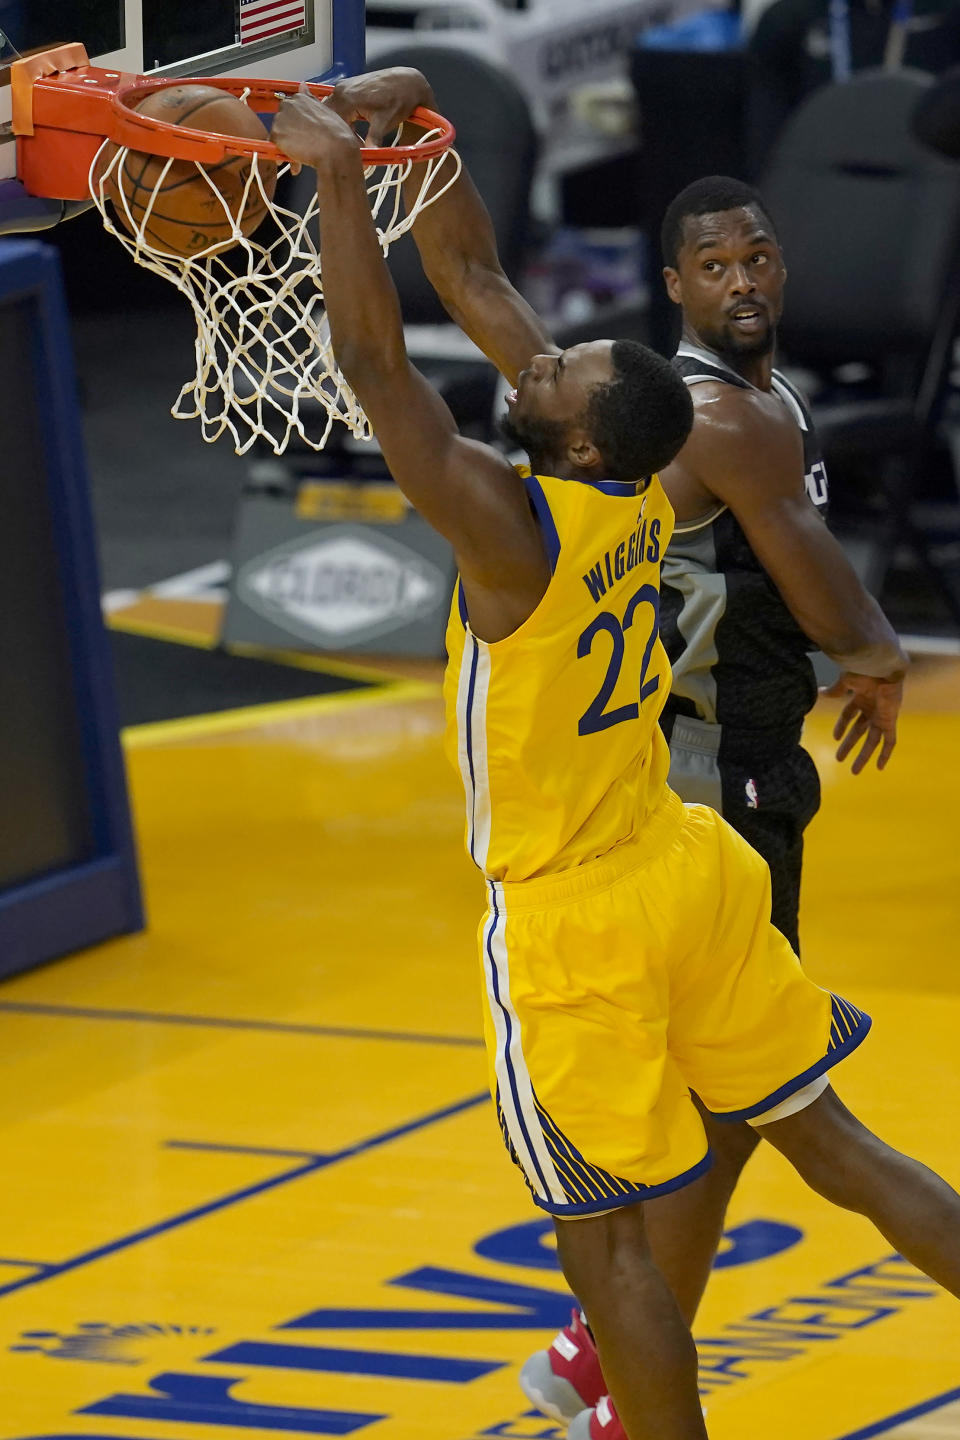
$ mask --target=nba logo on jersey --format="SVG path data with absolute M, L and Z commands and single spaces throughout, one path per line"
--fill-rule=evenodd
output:
M 746 781 L 745 788 L 746 801 L 748 808 L 754 809 L 758 809 L 758 794 L 755 782 L 752 778 Z

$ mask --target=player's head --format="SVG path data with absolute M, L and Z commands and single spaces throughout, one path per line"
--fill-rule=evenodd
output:
M 536 355 L 519 377 L 516 393 L 508 399 L 508 413 L 501 425 L 506 438 L 526 451 L 534 471 L 569 478 L 583 478 L 640 481 L 668 464 L 685 442 L 692 424 L 692 406 L 686 386 L 669 363 L 653 351 L 631 340 L 599 340 L 571 347 L 558 355 Z
M 757 191 L 742 182 L 725 176 L 705 176 L 679 193 L 666 211 L 661 234 L 665 281 L 670 299 L 682 307 L 685 323 L 710 349 L 733 356 L 760 355 L 771 352 L 781 313 L 786 272 L 774 228 Z

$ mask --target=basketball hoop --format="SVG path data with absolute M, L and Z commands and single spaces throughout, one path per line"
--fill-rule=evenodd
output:
M 261 438 L 281 455 L 295 434 L 316 451 L 324 447 L 335 419 L 343 422 L 357 438 L 371 438 L 370 425 L 335 362 L 324 313 L 316 195 L 301 215 L 273 199 L 274 178 L 290 169 L 286 158 L 271 141 L 217 134 L 152 118 L 133 109 L 156 91 L 185 83 L 171 78 L 153 79 L 89 66 L 83 46 L 71 44 L 12 65 L 13 127 L 18 142 L 18 174 L 30 195 L 93 200 L 106 226 L 136 262 L 172 283 L 190 302 L 197 323 L 196 374 L 182 389 L 170 412 L 177 418 L 198 418 L 207 442 L 229 432 L 240 455 Z M 418 108 L 409 121 L 423 132 L 415 143 L 361 149 L 368 195 L 383 253 L 411 227 L 420 212 L 452 186 L 460 171 L 452 124 L 432 111 Z M 190 161 L 223 209 L 217 242 L 189 256 L 170 253 L 150 239 L 150 221 L 172 164 Z M 204 77 L 190 83 L 214 87 L 244 103 L 257 115 L 276 113 L 285 98 L 301 88 L 294 82 Z M 131 206 L 122 178 L 130 155 L 159 157 L 145 202 Z M 243 156 L 243 192 L 232 208 L 216 185 L 217 168 Z M 416 198 L 404 214 L 402 186 L 415 165 L 424 167 Z M 256 238 L 240 229 L 248 203 L 266 216 Z M 323 408 L 316 430 L 310 423 L 311 400 Z M 315 83 L 307 88 L 319 99 L 334 87 Z

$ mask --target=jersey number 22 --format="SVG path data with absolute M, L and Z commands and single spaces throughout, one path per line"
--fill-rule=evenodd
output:
M 578 659 L 589 655 L 598 636 L 602 633 L 609 635 L 612 642 L 612 649 L 606 673 L 598 693 L 580 718 L 578 732 L 581 736 L 598 732 L 625 721 L 638 718 L 640 704 L 657 690 L 660 676 L 646 677 L 659 626 L 659 592 L 655 586 L 646 584 L 636 591 L 627 604 L 622 621 L 609 611 L 600 612 L 580 635 L 577 650 Z M 627 634 L 633 627 L 635 612 L 642 605 L 650 605 L 652 612 L 652 625 L 641 660 L 638 700 L 607 710 L 607 706 L 617 685 L 626 652 Z

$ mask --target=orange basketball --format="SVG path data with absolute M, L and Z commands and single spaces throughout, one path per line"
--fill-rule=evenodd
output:
M 212 248 L 226 249 L 235 243 L 231 215 L 246 237 L 253 233 L 265 217 L 268 207 L 255 181 L 244 204 L 244 192 L 251 169 L 251 157 L 239 154 L 203 167 L 190 160 L 173 160 L 161 182 L 167 159 L 130 149 L 121 166 L 111 171 L 104 188 L 122 225 L 133 231 L 124 203 L 138 226 L 143 219 L 153 195 L 157 193 L 142 235 L 151 246 L 171 256 L 189 257 Z M 141 114 L 170 123 L 226 135 L 267 141 L 268 133 L 257 114 L 241 100 L 213 85 L 186 84 L 161 88 L 144 98 L 135 108 Z M 276 183 L 276 165 L 260 157 L 258 167 L 264 194 L 272 199 Z

